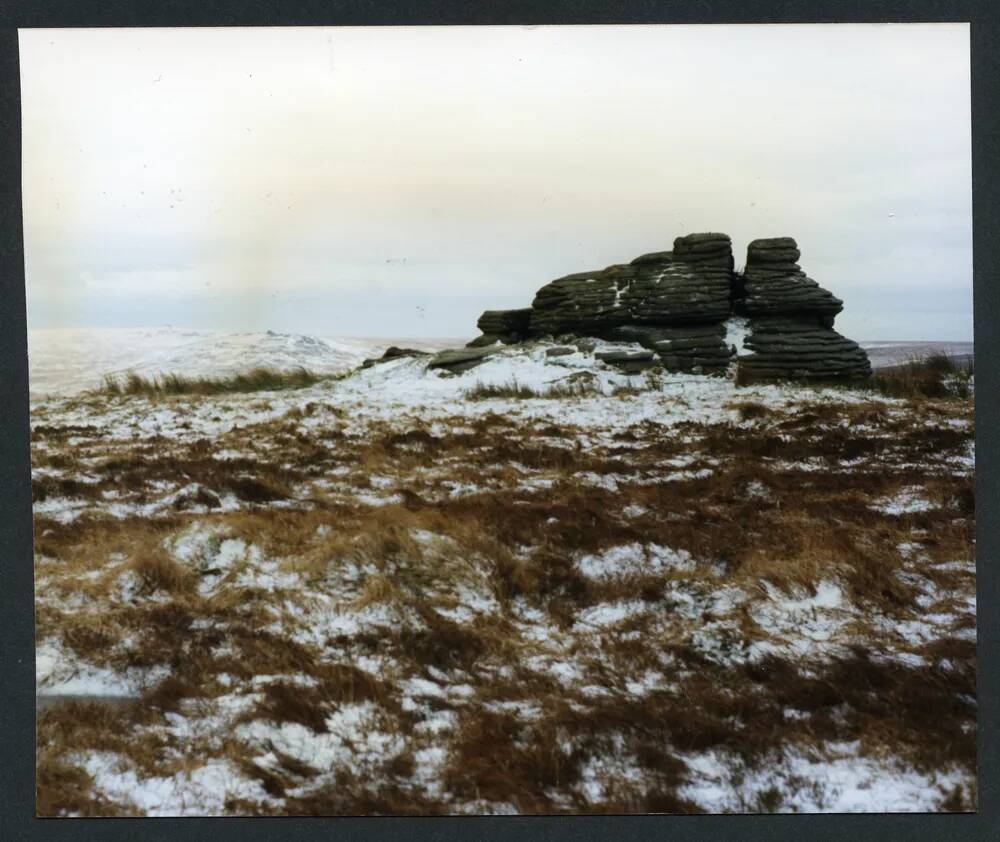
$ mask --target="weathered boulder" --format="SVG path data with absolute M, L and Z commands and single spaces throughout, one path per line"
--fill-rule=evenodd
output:
M 488 357 L 498 352 L 498 347 L 481 347 L 479 348 L 463 348 L 442 350 L 431 357 L 427 364 L 427 369 L 444 369 L 454 372 L 461 372 L 472 368 L 482 363 Z
M 466 347 L 473 348 L 494 345 L 501 342 L 502 336 L 495 334 L 482 334 L 466 344 Z
M 595 351 L 595 358 L 615 367 L 621 371 L 628 374 L 638 373 L 661 365 L 654 352 L 649 350 L 636 351 L 618 350 L 611 351 Z
M 743 344 L 755 353 L 739 357 L 738 364 L 743 373 L 752 377 L 806 379 L 858 379 L 870 376 L 871 367 L 867 354 L 853 341 L 815 321 L 777 317 L 751 320 L 749 335 Z
M 697 233 L 675 238 L 673 252 L 674 257 L 693 263 L 705 265 L 715 265 L 731 272 L 734 267 L 730 236 L 722 233 Z
M 726 341 L 726 322 L 733 316 L 749 318 L 749 338 L 742 344 L 753 353 L 740 358 L 739 365 L 759 376 L 817 377 L 862 377 L 871 371 L 866 354 L 856 344 L 831 329 L 844 303 L 801 271 L 799 245 L 790 237 L 758 239 L 749 243 L 745 272 L 735 274 L 731 240 L 725 233 L 707 232 L 675 238 L 672 250 L 646 253 L 625 264 L 616 264 L 601 270 L 566 275 L 539 288 L 530 308 L 484 312 L 478 323 L 484 335 L 468 344 L 474 349 L 528 338 L 551 341 L 557 335 L 561 344 L 592 350 L 596 344 L 576 337 L 637 343 L 656 355 L 665 369 L 698 373 L 723 373 L 733 360 L 734 348 Z M 639 359 L 604 359 L 611 364 L 632 366 L 658 364 L 650 355 Z M 466 360 L 448 365 L 477 364 Z
M 477 322 L 477 326 L 483 334 L 494 334 L 500 336 L 512 334 L 524 337 L 528 335 L 531 315 L 532 311 L 530 307 L 525 308 L 506 310 L 485 310 Z
M 750 243 L 744 275 L 745 293 L 741 308 L 749 318 L 749 333 L 743 345 L 754 353 L 739 357 L 740 372 L 750 377 L 809 379 L 854 379 L 868 377 L 872 371 L 867 355 L 856 343 L 833 330 L 835 316 L 842 310 L 843 302 L 806 275 L 797 264 L 800 252 L 794 238 L 783 237 L 755 240 Z
M 654 360 L 655 356 L 653 352 L 648 350 L 638 351 L 612 350 L 614 351 L 597 351 L 594 355 L 596 359 L 610 363 L 614 363 L 630 361 L 650 361 Z
M 429 356 L 431 352 L 409 348 L 402 348 L 395 346 L 390 346 L 383 354 L 381 360 L 388 360 L 402 357 Z
M 529 325 L 531 313 L 531 308 L 522 308 L 507 310 L 485 310 L 477 322 L 477 327 L 482 331 L 482 335 L 468 343 L 466 347 L 482 347 L 498 343 L 507 344 L 513 344 L 523 341 L 529 337 Z
M 378 363 L 384 362 L 402 357 L 412 357 L 429 356 L 432 354 L 428 351 L 424 351 L 408 348 L 402 348 L 395 346 L 389 346 L 380 358 L 368 358 L 363 361 L 361 365 L 362 368 L 368 368 Z
M 725 322 L 673 326 L 656 326 L 626 325 L 609 331 L 604 338 L 617 341 L 635 342 L 658 354 L 664 367 L 671 371 L 685 371 L 703 373 L 715 373 L 724 371 L 730 363 L 734 351 L 726 342 Z
M 719 321 L 727 317 L 731 309 L 731 284 L 733 260 L 730 239 L 724 234 L 697 234 L 676 238 L 673 252 L 658 252 L 642 255 L 628 264 L 618 264 L 599 271 L 571 274 L 547 284 L 537 292 L 531 308 L 530 331 L 532 335 L 572 332 L 577 334 L 601 336 L 609 329 L 632 324 L 669 325 Z
M 797 263 L 800 253 L 794 240 L 788 237 L 754 240 L 749 244 L 746 267 L 743 274 L 744 292 L 743 309 L 748 316 L 794 315 L 825 316 L 834 317 L 843 309 L 843 302 L 806 275 Z

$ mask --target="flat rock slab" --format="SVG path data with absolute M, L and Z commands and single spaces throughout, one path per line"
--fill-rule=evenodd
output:
M 466 347 L 472 348 L 485 347 L 499 343 L 502 337 L 498 334 L 483 334 L 467 343 Z
M 614 363 L 610 363 L 623 373 L 628 374 L 637 374 L 651 369 L 660 368 L 661 364 L 659 360 L 632 360 Z
M 604 351 L 595 353 L 595 358 L 604 362 L 616 364 L 617 363 L 633 362 L 652 361 L 655 357 L 654 352 L 647 350 L 641 351 Z
M 376 364 L 389 361 L 403 357 L 415 357 L 430 356 L 432 352 L 408 348 L 402 348 L 395 346 L 391 346 L 378 358 L 369 358 L 364 360 L 361 367 L 368 368 Z
M 457 370 L 457 366 L 474 361 L 478 362 L 498 352 L 500 348 L 492 347 L 476 347 L 470 348 L 448 349 L 436 353 L 427 363 L 427 368 L 451 368 Z
M 530 307 L 508 310 L 487 310 L 479 318 L 477 325 L 484 334 L 525 334 L 528 330 L 532 311 Z

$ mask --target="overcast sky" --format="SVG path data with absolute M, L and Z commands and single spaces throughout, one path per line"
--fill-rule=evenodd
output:
M 799 240 L 803 270 L 846 302 L 836 328 L 855 339 L 972 339 L 971 151 L 968 26 L 950 25 L 673 26 L 38 30 L 21 32 L 25 243 L 29 327 L 162 325 L 368 336 L 472 336 L 482 309 L 528 306 L 537 288 L 562 274 L 598 268 L 671 246 L 675 235 L 720 230 L 733 237 L 739 267 L 751 238 L 789 234 Z

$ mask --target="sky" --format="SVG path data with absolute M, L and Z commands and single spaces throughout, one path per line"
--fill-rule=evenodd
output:
M 846 302 L 835 327 L 856 340 L 972 340 L 972 265 L 969 29 L 966 24 L 134 29 L 21 30 L 24 232 L 28 328 L 173 326 L 369 337 L 472 337 L 482 310 L 528 306 L 537 288 L 562 275 L 628 261 L 642 253 L 670 249 L 675 236 L 703 230 L 730 234 L 739 268 L 750 239 L 788 235 L 798 240 L 805 272 Z

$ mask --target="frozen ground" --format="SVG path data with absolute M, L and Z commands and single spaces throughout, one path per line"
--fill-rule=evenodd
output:
M 369 356 L 379 356 L 389 344 L 431 350 L 462 345 L 462 339 L 439 340 L 320 337 L 271 332 L 226 332 L 167 327 L 123 329 L 35 329 L 28 332 L 30 387 L 34 396 L 74 393 L 101 385 L 103 377 L 133 371 L 144 376 L 171 373 L 199 376 L 231 375 L 258 366 L 288 369 L 302 366 L 318 373 L 334 373 L 352 368 Z M 972 355 L 972 342 L 861 342 L 877 368 L 900 364 L 917 355 L 939 352 L 954 356 Z M 735 330 L 729 340 L 738 345 L 742 332 Z
M 319 374 L 337 373 L 355 367 L 367 356 L 379 355 L 390 343 L 432 349 L 445 346 L 446 341 L 318 337 L 274 332 L 228 332 L 166 327 L 146 328 L 96 329 L 36 329 L 28 332 L 30 386 L 33 396 L 74 393 L 99 386 L 106 375 L 117 375 L 132 371 L 147 377 L 165 373 L 183 374 L 191 377 L 233 375 L 259 366 L 286 370 L 303 367 Z
M 870 811 L 964 810 L 975 806 L 975 605 L 972 488 L 974 461 L 971 400 L 903 402 L 861 390 L 735 385 L 729 379 L 682 375 L 623 376 L 584 353 L 548 358 L 542 345 L 512 348 L 461 376 L 427 371 L 420 359 L 398 359 L 332 382 L 287 392 L 176 398 L 77 396 L 38 399 L 32 405 L 38 633 L 37 694 L 50 700 L 39 718 L 39 811 L 48 814 L 216 815 L 225 814 Z M 577 397 L 504 397 L 504 388 L 526 387 L 539 395 L 569 382 Z

